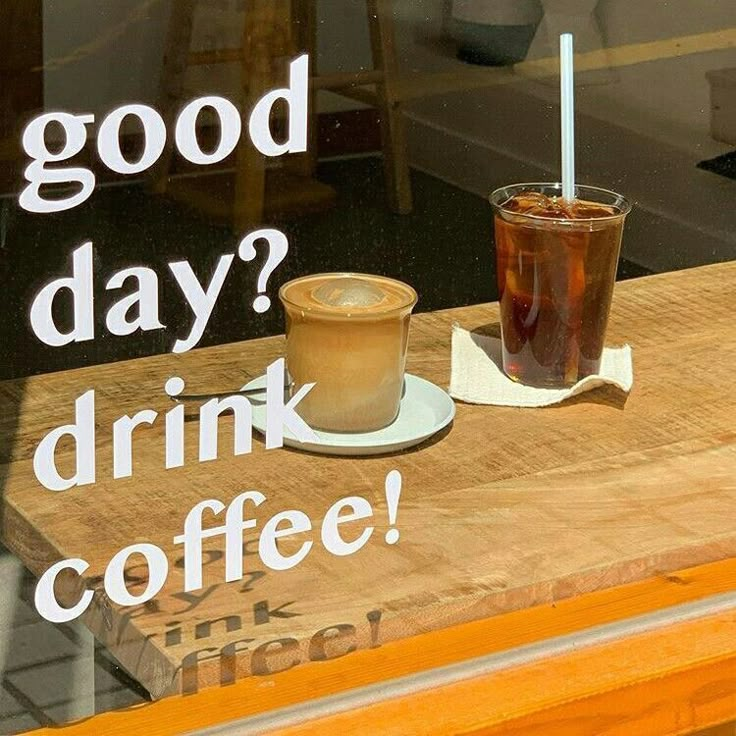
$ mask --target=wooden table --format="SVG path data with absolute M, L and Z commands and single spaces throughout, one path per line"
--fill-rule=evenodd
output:
M 108 607 L 98 595 L 84 623 L 155 698 L 223 684 L 185 702 L 173 697 L 131 714 L 101 716 L 104 733 L 173 733 L 226 720 L 468 661 L 736 590 L 736 396 L 733 379 L 736 356 L 736 262 L 630 281 L 617 285 L 608 342 L 633 345 L 636 383 L 628 399 L 612 389 L 597 390 L 553 408 L 535 410 L 459 405 L 453 428 L 415 450 L 393 456 L 359 459 L 319 457 L 284 449 L 266 450 L 258 438 L 251 454 L 232 458 L 232 419 L 222 418 L 219 461 L 196 463 L 197 421 L 186 423 L 187 464 L 164 471 L 163 422 L 136 431 L 133 478 L 112 481 L 110 428 L 114 418 L 150 407 L 162 412 L 171 407 L 162 387 L 171 375 L 183 376 L 190 392 L 218 391 L 241 385 L 282 354 L 283 338 L 278 337 L 48 375 L 2 385 L 4 433 L 18 415 L 17 438 L 5 468 L 3 540 L 37 575 L 61 558 L 81 556 L 90 563 L 89 578 L 99 576 L 118 549 L 147 540 L 167 550 L 170 575 L 155 604 L 134 610 Z M 182 595 L 181 549 L 171 545 L 190 507 L 207 497 L 227 500 L 252 487 L 267 495 L 262 518 L 287 508 L 304 509 L 317 525 L 330 504 L 346 495 L 365 495 L 377 510 L 375 537 L 353 557 L 333 558 L 317 544 L 302 565 L 284 573 L 260 569 L 252 545 L 246 547 L 246 575 L 241 583 L 223 584 L 224 567 L 216 551 L 223 538 L 213 538 L 202 592 Z M 52 427 L 72 421 L 74 399 L 91 387 L 97 390 L 97 484 L 58 493 L 46 492 L 33 477 L 32 458 L 36 443 Z M 703 619 L 680 621 L 676 637 L 699 662 L 715 663 L 721 689 L 709 694 L 718 707 L 704 715 L 693 704 L 687 726 L 703 726 L 736 717 L 736 616 L 723 601 Z M 498 320 L 497 305 L 482 305 L 417 316 L 412 324 L 408 370 L 445 387 L 449 382 L 451 324 L 491 330 Z M 656 625 L 638 632 L 644 659 L 634 657 L 629 643 L 597 673 L 585 672 L 585 652 L 576 652 L 578 669 L 554 679 L 535 680 L 537 707 L 524 695 L 519 717 L 542 708 L 546 686 L 552 708 L 554 691 L 586 673 L 588 688 L 616 670 L 611 661 L 658 667 L 677 674 L 687 663 Z M 384 478 L 395 467 L 403 474 L 403 489 L 397 524 L 402 536 L 397 546 L 385 545 Z M 565 733 L 604 733 L 575 722 L 574 711 Z M 619 733 L 682 733 L 682 715 L 668 730 Z M 499 723 L 514 714 L 497 704 Z M 71 458 L 60 452 L 60 467 Z

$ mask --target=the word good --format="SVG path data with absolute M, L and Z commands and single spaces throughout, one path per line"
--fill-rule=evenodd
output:
M 87 142 L 88 133 L 87 126 L 96 123 L 94 114 L 74 114 L 66 112 L 49 112 L 39 116 L 29 123 L 22 136 L 22 147 L 31 161 L 23 173 L 28 184 L 21 192 L 18 202 L 23 209 L 36 213 L 50 213 L 71 209 L 86 201 L 94 191 L 96 179 L 91 169 L 78 166 L 49 166 L 49 164 L 64 164 L 83 150 Z M 308 92 L 309 81 L 308 55 L 301 55 L 290 64 L 289 87 L 268 92 L 256 103 L 249 116 L 248 129 L 252 143 L 259 152 L 270 157 L 307 150 Z M 96 132 L 97 153 L 103 164 L 118 174 L 135 175 L 144 172 L 156 163 L 164 151 L 169 132 L 161 115 L 152 107 L 142 104 L 128 104 L 113 110 L 101 122 Z M 204 96 L 189 102 L 178 115 L 173 132 L 176 148 L 187 161 L 197 165 L 210 165 L 220 163 L 235 150 L 240 140 L 243 126 L 240 112 L 232 102 L 220 96 Z M 137 161 L 130 161 L 124 157 L 121 144 L 121 128 L 125 119 L 133 119 L 142 132 L 143 149 Z M 219 142 L 213 151 L 203 151 L 197 137 L 197 125 L 204 110 L 214 114 L 219 128 Z M 271 112 L 279 100 L 288 107 L 288 134 L 285 141 L 275 141 L 270 127 Z M 51 125 L 64 131 L 61 144 L 48 145 L 47 132 Z M 48 185 L 63 188 L 53 198 L 48 196 Z

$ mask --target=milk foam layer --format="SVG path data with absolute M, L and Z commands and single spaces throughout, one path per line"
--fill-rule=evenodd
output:
M 280 293 L 281 298 L 287 305 L 310 312 L 316 312 L 343 316 L 378 315 L 405 308 L 410 308 L 416 301 L 416 294 L 412 288 L 405 284 L 385 277 L 362 274 L 341 273 L 339 274 L 320 274 L 295 280 L 284 285 Z
M 326 281 L 312 291 L 312 297 L 323 305 L 333 307 L 374 307 L 383 302 L 385 298 L 385 292 L 376 285 L 361 279 L 348 277 Z

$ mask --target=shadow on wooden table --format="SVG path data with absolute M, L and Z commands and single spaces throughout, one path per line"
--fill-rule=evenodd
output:
M 557 410 L 567 407 L 583 403 L 603 405 L 620 410 L 624 410 L 629 394 L 614 386 L 601 386 L 573 397 L 569 398 L 558 404 L 551 405 L 544 408 Z
M 567 399 L 560 403 L 544 407 L 546 409 L 559 409 L 584 403 L 608 406 L 619 410 L 623 410 L 627 401 L 629 394 L 613 386 L 602 386 Z M 471 333 L 493 338 L 501 339 L 501 326 L 499 322 L 481 324 L 471 329 Z
M 415 446 L 401 450 L 363 456 L 350 455 L 346 456 L 336 455 L 329 455 L 330 458 L 338 461 L 368 461 L 383 457 L 399 456 L 403 456 L 422 451 L 440 442 L 452 431 L 453 422 L 450 425 L 444 428 L 426 440 Z M 284 445 L 281 450 L 292 453 L 303 454 L 307 453 L 316 457 L 326 457 L 321 453 L 315 453 L 300 449 L 294 448 Z M 264 444 L 262 436 L 256 433 L 254 436 L 254 441 Z
M 495 338 L 501 340 L 501 326 L 499 322 L 495 322 L 493 323 L 488 323 L 477 326 L 470 329 L 470 333 Z

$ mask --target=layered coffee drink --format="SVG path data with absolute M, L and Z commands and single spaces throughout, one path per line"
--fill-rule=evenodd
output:
M 418 298 L 413 288 L 399 281 L 379 276 L 353 273 L 333 273 L 303 277 L 285 284 L 278 293 L 286 311 L 286 363 L 294 391 L 309 383 L 316 384 L 297 407 L 298 414 L 313 428 L 339 432 L 366 432 L 380 429 L 392 423 L 398 414 L 402 391 L 411 312 Z
M 503 368 L 509 377 L 525 384 L 542 387 L 566 387 L 599 370 L 615 280 L 624 220 L 631 207 L 621 195 L 591 187 L 577 187 L 577 199 L 568 203 L 561 198 L 560 184 L 526 184 L 502 188 L 490 195 L 495 211 L 495 238 L 503 352 Z

